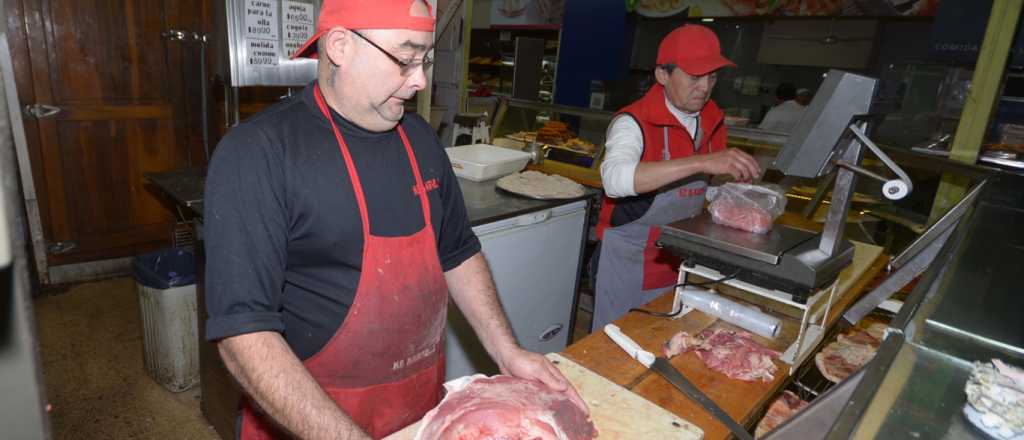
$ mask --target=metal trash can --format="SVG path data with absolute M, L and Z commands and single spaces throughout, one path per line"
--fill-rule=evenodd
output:
M 194 255 L 184 248 L 167 248 L 158 251 L 137 256 L 132 263 L 138 296 L 143 332 L 144 361 L 147 373 L 157 382 L 172 392 L 184 391 L 196 385 L 199 380 L 199 368 L 196 285 L 196 263 Z

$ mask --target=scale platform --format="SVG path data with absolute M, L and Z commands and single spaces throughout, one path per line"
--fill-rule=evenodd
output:
M 762 287 L 790 293 L 794 302 L 804 304 L 812 292 L 826 287 L 836 279 L 842 269 L 853 262 L 853 245 L 844 239 L 833 256 L 819 250 L 820 234 L 777 224 L 767 234 L 756 234 L 713 223 L 710 214 L 706 213 L 663 226 L 658 243 L 683 259 L 685 264 L 708 267 L 726 275 L 736 274 L 734 278 Z

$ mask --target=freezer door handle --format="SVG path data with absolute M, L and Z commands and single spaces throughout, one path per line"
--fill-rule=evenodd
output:
M 523 215 L 517 218 L 517 226 L 524 226 L 536 224 L 548 220 L 551 216 L 551 209 L 535 212 Z
M 549 327 L 544 331 L 540 334 L 539 339 L 542 342 L 547 342 L 551 340 L 560 333 L 563 328 L 564 328 L 563 324 L 559 323 Z

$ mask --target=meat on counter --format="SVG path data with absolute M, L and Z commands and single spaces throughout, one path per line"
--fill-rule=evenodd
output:
M 703 331 L 696 337 L 684 332 L 677 333 L 664 344 L 663 353 L 668 358 L 693 350 L 707 367 L 720 372 L 731 378 L 746 381 L 771 381 L 778 368 L 773 360 L 779 356 L 778 352 L 769 349 L 756 342 L 751 333 L 720 329 L 708 330 Z
M 597 430 L 585 412 L 575 404 L 566 395 L 557 392 L 538 382 L 502 375 L 494 376 L 474 375 L 452 381 L 445 385 L 448 392 L 439 405 L 425 415 L 415 440 L 474 440 L 497 439 L 577 440 L 589 440 L 597 437 Z
M 815 363 L 822 375 L 831 382 L 838 383 L 857 371 L 873 358 L 876 351 L 880 344 L 883 337 L 886 325 L 879 323 L 872 323 L 866 328 L 856 327 L 847 332 L 837 336 L 837 340 L 829 344 L 820 352 L 815 355 Z
M 810 403 L 801 399 L 795 394 L 786 389 L 769 407 L 765 415 L 758 424 L 755 431 L 755 437 L 759 438 L 770 432 L 794 415 Z

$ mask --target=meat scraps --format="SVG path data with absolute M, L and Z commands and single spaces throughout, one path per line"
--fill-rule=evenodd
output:
M 751 333 L 719 329 L 711 330 L 703 330 L 696 338 L 685 332 L 679 332 L 667 341 L 663 348 L 663 354 L 668 358 L 692 350 L 704 362 L 707 367 L 720 372 L 731 378 L 746 381 L 771 381 L 778 368 L 772 360 L 780 356 L 778 352 L 768 349 L 756 342 Z
M 883 337 L 886 325 L 878 323 L 873 323 L 866 328 L 855 328 L 845 333 L 838 335 L 836 340 L 828 345 L 815 355 L 815 363 L 822 375 L 827 379 L 837 384 L 857 371 L 872 359 Z
M 755 431 L 755 437 L 761 437 L 773 430 L 809 404 L 801 399 L 795 394 L 787 390 L 770 405 L 770 406 L 764 417 L 758 424 Z
M 720 200 L 709 206 L 709 210 L 715 223 L 755 233 L 762 234 L 766 233 L 771 230 L 773 223 L 773 218 L 768 212 L 755 206 L 748 204 L 738 204 L 731 200 Z
M 481 440 L 520 439 L 543 440 L 583 440 L 597 438 L 597 431 L 589 417 L 565 395 L 557 392 L 538 382 L 501 375 L 490 377 L 482 375 L 474 375 L 455 380 L 446 384 L 448 393 L 439 405 L 425 415 L 415 440 Z

